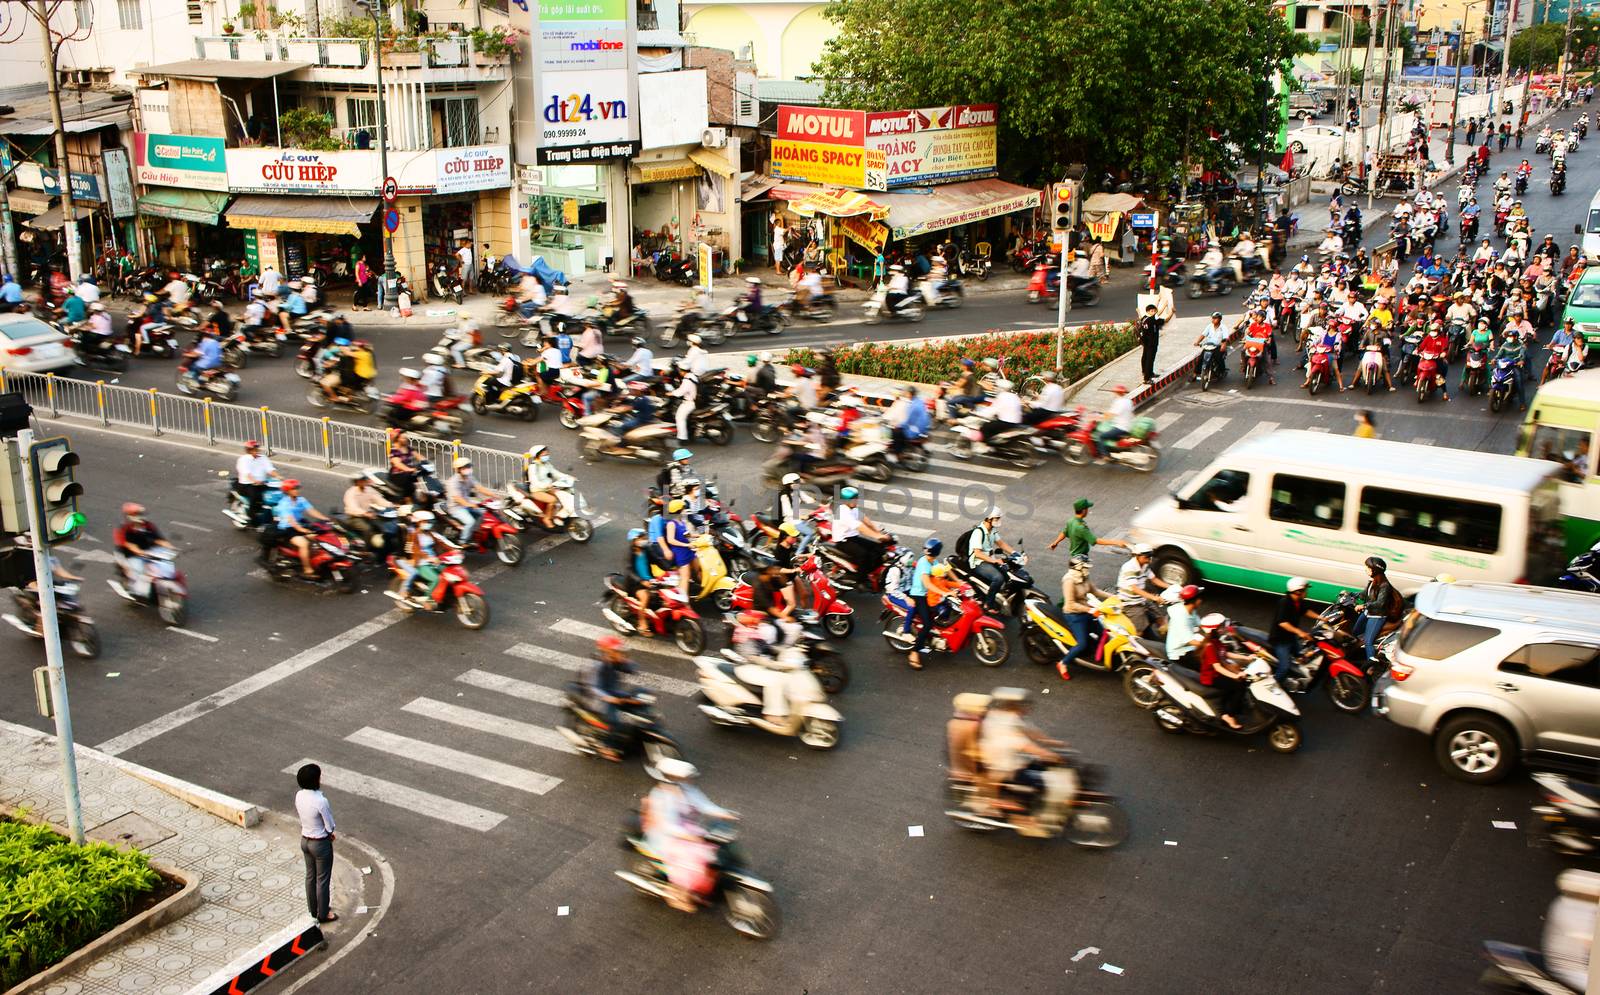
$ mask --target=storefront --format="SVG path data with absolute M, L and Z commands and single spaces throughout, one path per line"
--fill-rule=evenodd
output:
M 197 273 L 206 260 L 214 257 L 234 262 L 241 258 L 242 240 L 238 232 L 221 224 L 221 215 L 229 199 L 228 193 L 160 187 L 151 187 L 137 202 L 141 246 L 147 259 Z
M 471 194 L 427 197 L 422 202 L 421 226 L 424 263 L 429 279 L 441 264 L 451 271 L 459 268 L 458 249 L 464 243 L 472 247 L 475 264 L 480 250 L 476 232 L 476 196 Z
M 640 259 L 648 260 L 657 252 L 667 252 L 678 258 L 693 250 L 686 220 L 693 216 L 695 189 L 702 170 L 679 149 L 649 153 L 653 158 L 635 160 L 629 170 L 632 226 L 631 242 L 636 271 Z
M 1034 228 L 1035 213 L 1042 203 L 1042 192 L 996 179 L 986 179 L 872 195 L 874 199 L 888 208 L 887 223 L 894 248 L 908 256 L 936 244 L 950 242 L 982 253 L 986 245 L 993 260 L 1002 259 L 1013 232 Z
M 538 192 L 526 196 L 531 254 L 543 255 L 552 267 L 570 274 L 606 268 L 613 257 L 609 205 L 609 166 L 602 164 L 552 165 L 542 167 L 544 181 Z
M 351 283 L 355 261 L 364 256 L 370 259 L 381 258 L 381 225 L 375 215 L 380 204 L 377 197 L 346 197 L 242 195 L 223 213 L 228 228 L 243 231 L 243 255 L 259 270 L 269 265 L 289 277 L 299 277 L 315 270 L 324 286 Z

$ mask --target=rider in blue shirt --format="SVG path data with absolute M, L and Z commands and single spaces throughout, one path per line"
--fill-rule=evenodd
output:
M 222 352 L 219 340 L 215 334 L 209 331 L 204 333 L 196 349 L 196 356 L 192 363 L 192 370 L 198 375 L 206 373 L 220 368 L 222 360 Z
M 8 306 L 23 303 L 22 289 L 10 273 L 6 273 L 0 280 L 0 302 Z
M 310 547 L 309 536 L 313 533 L 308 524 L 315 519 L 326 522 L 327 518 L 316 510 L 309 501 L 299 494 L 299 481 L 291 478 L 282 481 L 280 485 L 282 496 L 274 508 L 274 529 L 266 531 L 264 536 L 269 550 L 273 544 L 286 540 L 293 546 L 300 560 L 303 577 L 315 578 L 310 561 Z

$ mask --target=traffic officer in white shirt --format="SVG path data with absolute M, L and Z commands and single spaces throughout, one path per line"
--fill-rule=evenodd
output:
M 267 479 L 280 477 L 270 459 L 260 453 L 259 443 L 255 440 L 249 440 L 244 445 L 244 452 L 236 462 L 235 474 L 237 492 L 246 497 L 249 503 L 249 518 L 252 525 L 265 521 L 262 503 Z

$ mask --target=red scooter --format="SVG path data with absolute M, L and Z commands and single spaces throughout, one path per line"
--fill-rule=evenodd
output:
M 519 566 L 523 559 L 522 520 L 498 501 L 486 501 L 477 506 L 481 513 L 470 539 L 464 548 L 467 552 L 480 553 L 494 553 L 502 563 L 514 567 Z
M 1131 433 L 1117 439 L 1109 449 L 1102 450 L 1096 431 L 1100 419 L 1088 419 L 1069 435 L 1062 454 L 1064 460 L 1073 465 L 1084 465 L 1103 459 L 1143 472 L 1152 472 L 1159 464 L 1160 452 L 1154 443 L 1159 433 L 1152 427 L 1141 438 Z
M 1332 367 L 1333 353 L 1329 347 L 1317 345 L 1311 348 L 1308 363 L 1309 368 L 1308 373 L 1307 388 L 1313 397 L 1330 382 L 1336 382 Z
M 489 606 L 482 589 L 470 580 L 463 564 L 461 552 L 447 552 L 439 557 L 440 568 L 437 576 L 427 591 L 399 600 L 399 609 L 411 613 L 419 612 L 441 614 L 453 614 L 462 626 L 471 630 L 481 629 L 488 623 L 490 616 Z
M 348 540 L 332 526 L 322 522 L 315 522 L 310 527 L 313 534 L 306 537 L 310 544 L 310 564 L 313 576 L 306 576 L 302 571 L 302 564 L 292 542 L 287 538 L 267 550 L 263 564 L 272 579 L 286 582 L 293 581 L 336 587 L 344 593 L 353 593 L 357 583 L 357 560 L 350 550 Z
M 1039 422 L 1034 425 L 1036 433 L 1035 440 L 1038 444 L 1064 453 L 1069 440 L 1079 428 L 1086 414 L 1086 408 L 1080 405 L 1072 411 L 1058 413 Z
M 976 658 L 987 667 L 999 666 L 1008 658 L 1009 649 L 1004 622 L 987 614 L 969 585 L 963 585 L 951 599 L 957 606 L 956 613 L 937 625 L 929 643 L 933 650 L 954 654 L 960 652 L 970 639 Z M 915 625 L 912 631 L 902 631 L 906 610 L 885 593 L 879 620 L 884 624 L 883 636 L 894 651 L 910 652 L 915 644 Z
M 1253 340 L 1247 340 L 1242 347 L 1241 372 L 1247 389 L 1252 389 L 1264 366 L 1264 344 Z
M 838 592 L 821 568 L 816 556 L 808 555 L 800 565 L 804 581 L 812 592 L 811 604 L 803 607 L 815 612 L 829 635 L 835 638 L 846 638 L 854 631 L 853 607 L 840 598 Z M 752 585 L 742 577 L 732 596 L 732 607 L 735 612 L 753 610 Z
M 646 584 L 650 593 L 650 604 L 644 611 L 644 622 L 655 635 L 670 635 L 677 649 L 690 656 L 698 655 L 705 649 L 706 637 L 703 621 L 682 593 L 676 589 L 674 577 Z M 622 574 L 610 574 L 604 580 L 606 591 L 601 612 L 616 632 L 625 635 L 637 634 L 636 622 L 640 601 L 625 590 Z
M 1418 403 L 1424 403 L 1430 398 L 1435 389 L 1442 385 L 1442 380 L 1438 374 L 1440 356 L 1433 352 L 1418 352 L 1417 369 L 1415 385 Z

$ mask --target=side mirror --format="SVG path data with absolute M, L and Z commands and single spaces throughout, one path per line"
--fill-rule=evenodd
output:
M 1573 229 L 1575 235 L 1580 235 L 1584 232 L 1581 224 L 1575 224 Z

